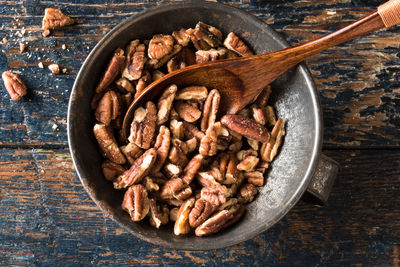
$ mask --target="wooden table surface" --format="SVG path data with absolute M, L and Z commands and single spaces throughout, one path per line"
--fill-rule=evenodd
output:
M 323 152 L 337 161 L 341 167 L 327 207 L 318 208 L 301 201 L 278 223 L 269 230 L 251 240 L 229 248 L 202 252 L 181 251 L 162 248 L 137 239 L 120 228 L 112 221 L 104 217 L 85 192 L 74 170 L 68 148 L 66 129 L 67 106 L 72 85 L 81 65 L 95 44 L 113 27 L 125 18 L 153 6 L 160 5 L 160 1 L 96 0 L 68 0 L 48 1 L 40 0 L 10 1 L 0 0 L 0 40 L 6 38 L 9 42 L 2 41 L 0 55 L 0 71 L 11 70 L 19 73 L 30 89 L 28 97 L 13 103 L 1 85 L 0 99 L 0 265 L 43 265 L 47 266 L 106 265 L 170 265 L 189 266 L 195 263 L 204 265 L 311 266 L 398 266 L 400 261 L 400 73 L 400 27 L 393 27 L 327 50 L 307 61 L 320 94 L 323 110 L 325 132 Z M 251 12 L 281 33 L 292 44 L 309 40 L 345 25 L 371 11 L 384 1 L 372 0 L 243 0 L 226 3 Z M 58 7 L 77 20 L 76 25 L 57 31 L 46 39 L 41 36 L 41 18 L 46 7 Z M 67 69 L 67 73 L 56 75 L 38 67 L 38 62 L 60 64 Z M 28 43 L 27 52 L 19 53 L 19 42 Z M 64 43 L 68 49 L 61 49 Z

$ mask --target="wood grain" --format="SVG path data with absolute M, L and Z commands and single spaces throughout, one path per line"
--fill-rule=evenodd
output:
M 400 236 L 400 200 L 398 196 L 400 192 L 400 169 L 392 167 L 400 165 L 400 150 L 352 150 L 324 151 L 330 156 L 339 162 L 342 168 L 331 195 L 328 207 L 320 208 L 301 202 L 280 222 L 269 230 L 251 240 L 229 248 L 203 252 L 176 251 L 155 246 L 137 239 L 118 227 L 113 221 L 104 218 L 99 210 L 87 196 L 74 172 L 68 150 L 12 150 L 2 149 L 0 155 L 0 261 L 4 265 L 92 265 L 124 264 L 135 265 L 171 265 L 188 266 L 194 263 L 208 265 L 247 265 L 252 264 L 260 266 L 273 265 L 291 266 L 296 265 L 316 266 L 327 265 L 341 266 L 356 265 L 394 265 L 399 260 Z

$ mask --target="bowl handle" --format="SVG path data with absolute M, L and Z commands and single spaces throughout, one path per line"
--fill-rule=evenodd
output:
M 318 206 L 322 206 L 326 205 L 331 190 L 339 169 L 339 164 L 335 161 L 325 155 L 321 154 L 317 166 L 316 170 L 305 193 L 302 198 L 304 201 L 309 202 Z

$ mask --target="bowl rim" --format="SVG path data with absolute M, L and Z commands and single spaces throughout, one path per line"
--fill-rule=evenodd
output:
M 178 7 L 182 7 L 222 9 L 231 14 L 241 16 L 244 20 L 249 19 L 258 23 L 267 30 L 278 44 L 283 47 L 289 47 L 288 43 L 284 38 L 268 25 L 254 15 L 248 12 L 233 6 L 216 2 L 189 0 L 190 1 L 170 2 L 145 9 L 138 13 L 128 17 L 110 30 L 97 44 L 91 51 L 82 65 L 77 75 L 71 91 L 68 107 L 67 122 L 67 132 L 69 148 L 74 167 L 85 190 L 94 202 L 100 209 L 105 216 L 111 219 L 128 232 L 132 234 L 136 237 L 153 244 L 173 249 L 192 250 L 208 250 L 229 247 L 253 238 L 258 235 L 264 232 L 283 218 L 293 207 L 299 200 L 306 190 L 316 169 L 321 154 L 323 133 L 323 126 L 321 107 L 318 92 L 309 70 L 304 62 L 298 65 L 297 69 L 303 77 L 309 90 L 313 106 L 315 111 L 313 115 L 315 123 L 314 125 L 316 134 L 308 167 L 302 180 L 298 188 L 286 204 L 282 206 L 277 214 L 268 224 L 262 225 L 253 231 L 251 235 L 241 236 L 235 239 L 228 241 L 222 245 L 210 242 L 207 247 L 188 247 L 181 243 L 166 242 L 165 240 L 156 241 L 142 233 L 133 230 L 121 220 L 117 218 L 111 213 L 106 211 L 101 202 L 96 198 L 95 193 L 91 190 L 89 182 L 81 175 L 83 171 L 78 158 L 73 152 L 78 149 L 75 144 L 71 120 L 74 108 L 77 91 L 92 60 L 95 55 L 117 35 L 131 24 L 138 20 L 148 16 L 152 16 Z

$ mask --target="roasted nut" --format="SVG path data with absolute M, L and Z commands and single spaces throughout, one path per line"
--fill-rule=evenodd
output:
M 248 118 L 250 118 L 250 109 L 248 108 L 244 108 L 240 110 L 237 114 L 238 115 Z
M 156 200 L 152 198 L 149 200 L 149 204 L 150 208 L 149 211 L 150 217 L 149 221 L 152 226 L 158 228 L 162 225 L 164 225 L 168 223 L 169 219 L 169 211 L 167 207 L 165 205 L 161 208 L 159 204 L 157 204 Z
M 127 143 L 129 144 L 125 146 L 121 146 L 120 149 L 127 159 L 130 164 L 133 164 L 137 158 L 141 156 L 144 152 L 142 149 L 135 144 L 133 143 Z
M 172 108 L 170 112 L 170 118 L 168 119 L 173 120 L 178 120 L 180 119 L 179 115 L 173 107 Z
M 197 64 L 211 61 L 215 61 L 221 59 L 225 59 L 227 55 L 227 50 L 224 48 L 218 48 L 220 49 L 200 50 L 199 50 L 195 53 L 196 57 L 196 62 Z
M 221 97 L 219 91 L 215 89 L 214 89 L 209 92 L 209 93 L 205 102 L 203 112 L 203 116 L 201 122 L 201 131 L 205 131 L 215 123 L 217 115 Z
M 169 179 L 178 177 L 182 172 L 182 168 L 179 166 L 172 163 L 168 163 L 164 165 L 163 170 L 163 171 L 165 174 Z
M 148 176 L 146 176 L 143 180 L 143 182 L 142 182 L 148 192 L 154 192 L 159 190 L 160 188 L 158 184 L 154 182 L 152 178 Z
M 190 139 L 194 137 L 199 141 L 203 140 L 202 139 L 205 135 L 205 133 L 199 130 L 195 125 L 188 123 L 184 121 L 183 124 L 184 134 L 185 138 Z
M 190 40 L 190 36 L 186 33 L 186 29 L 182 28 L 178 31 L 173 31 L 172 36 L 173 36 L 175 40 L 179 45 L 186 46 L 189 44 Z
M 239 188 L 243 182 L 244 181 L 244 177 L 243 172 L 238 172 L 238 177 L 236 181 L 228 187 L 227 186 L 227 191 L 225 195 L 226 195 L 227 198 L 234 197 L 235 197 Z
M 271 106 L 267 106 L 265 109 L 267 121 L 267 125 L 269 126 L 273 126 L 275 125 L 277 121 L 276 120 L 274 108 Z
M 214 124 L 214 127 L 216 131 L 217 135 L 217 149 L 220 150 L 224 150 L 227 148 L 228 148 L 230 141 L 231 143 L 232 137 L 227 129 L 225 127 L 224 128 L 220 122 L 218 122 Z
M 168 205 L 178 207 L 182 206 L 182 205 L 184 201 L 175 199 L 176 198 L 170 198 L 172 199 L 168 199 L 164 200 Z
M 202 165 L 204 158 L 202 155 L 198 154 L 199 155 L 194 156 L 188 163 L 184 169 L 181 177 L 183 181 L 187 184 L 190 184 L 194 178 L 196 174 Z
M 179 178 L 173 178 L 164 184 L 161 190 L 160 197 L 163 199 L 168 199 L 175 198 L 178 200 L 184 200 L 191 196 L 192 192 L 191 187 L 186 184 Z
M 110 125 L 111 121 L 116 119 L 119 114 L 120 116 L 121 107 L 119 103 L 119 101 L 117 93 L 111 90 L 112 91 L 107 91 L 103 96 L 99 102 L 95 112 L 95 116 L 96 120 L 105 124 L 106 125 Z
M 136 99 L 143 93 L 145 88 L 152 82 L 152 78 L 150 73 L 147 71 L 143 71 L 143 73 L 142 77 L 138 80 L 135 88 L 136 92 L 134 96 L 134 99 Z
M 232 32 L 228 34 L 228 35 L 224 42 L 224 46 L 231 50 L 232 50 L 242 56 L 245 57 L 254 55 L 254 54 L 239 37 Z
M 262 172 L 257 171 L 254 171 L 250 172 L 246 172 L 244 173 L 244 177 L 247 179 L 248 183 L 255 185 L 260 187 L 264 185 L 264 177 Z
M 132 221 L 139 221 L 143 219 L 148 213 L 150 208 L 150 205 L 147 192 L 143 186 L 139 184 L 140 185 L 134 185 L 129 188 L 126 192 L 122 204 L 122 209 L 126 211 L 130 214 Z
M 186 32 L 190 37 L 193 44 L 197 50 L 209 50 L 210 48 L 217 47 L 221 44 L 222 38 L 222 33 L 217 29 L 216 28 L 201 22 L 200 22 L 196 25 L 195 29 L 190 29 L 186 30 Z
M 145 51 L 145 46 L 144 44 L 140 44 L 140 40 L 133 40 L 135 41 L 131 41 L 126 50 L 126 61 L 125 66 L 121 75 L 131 81 L 139 79 L 142 75 L 143 70 L 145 62 L 146 62 Z
M 96 88 L 96 93 L 100 93 L 106 90 L 109 86 L 113 82 L 120 72 L 125 60 L 124 53 L 123 49 L 118 48 L 114 53 L 114 54 L 102 78 Z
M 237 159 L 240 161 L 244 160 L 247 156 L 251 155 L 252 156 L 256 156 L 258 155 L 257 151 L 250 149 L 248 150 L 243 150 L 239 151 L 236 155 Z
M 169 152 L 168 158 L 170 162 L 182 167 L 186 165 L 188 161 L 186 155 L 188 152 L 188 150 L 186 144 L 182 141 L 176 138 L 172 140 L 172 146 Z
M 234 219 L 234 215 L 229 211 L 227 210 L 223 210 L 218 212 L 208 219 L 206 221 L 196 228 L 195 233 L 196 236 L 204 236 L 209 235 L 213 233 L 215 233 L 226 227 L 229 221 Z
M 100 148 L 107 158 L 116 163 L 121 165 L 126 163 L 126 160 L 124 156 L 121 152 L 118 146 L 114 136 L 111 129 L 105 126 L 105 125 L 101 123 L 99 124 L 95 124 L 93 131 Z
M 169 216 L 170 221 L 174 221 L 174 223 L 177 219 L 177 215 L 179 210 L 179 208 L 175 207 L 176 208 L 172 208 L 170 211 Z
M 148 53 L 149 58 L 154 59 L 160 59 L 172 52 L 174 43 L 174 39 L 171 35 L 159 34 L 158 35 L 154 35 L 149 44 Z
M 178 139 L 183 139 L 184 137 L 184 132 L 183 123 L 179 121 L 175 120 L 171 120 L 170 123 L 170 129 L 173 136 L 174 137 Z
M 271 90 L 271 86 L 269 85 L 265 88 L 264 88 L 258 96 L 255 102 L 255 103 L 258 107 L 262 108 L 266 106 L 270 95 L 272 91 Z
M 267 121 L 267 118 L 265 113 L 265 109 L 257 107 L 258 106 L 252 105 L 251 108 L 252 116 L 255 121 L 260 124 L 265 125 Z
M 282 118 L 279 118 L 274 127 L 271 133 L 271 137 L 268 143 L 263 144 L 260 151 L 261 156 L 264 161 L 270 162 L 273 160 L 277 153 L 282 141 L 282 139 L 285 134 L 284 126 L 284 122 Z
M 195 100 L 202 101 L 206 100 L 206 99 L 208 95 L 208 91 L 206 87 L 204 86 L 188 86 L 178 91 L 175 98 L 178 100 Z
M 122 77 L 115 82 L 117 86 L 121 93 L 135 93 L 136 91 L 132 84 L 129 81 L 129 80 L 123 77 Z
M 257 188 L 252 184 L 247 183 L 247 184 L 242 185 L 239 190 L 239 192 L 238 201 L 242 204 L 248 203 L 253 201 L 254 197 L 258 192 Z
M 267 129 L 262 125 L 251 119 L 237 115 L 224 115 L 221 119 L 221 123 L 225 126 L 231 130 L 249 138 L 265 143 L 269 141 L 270 135 Z
M 182 50 L 182 46 L 180 45 L 174 45 L 173 48 L 172 52 L 159 59 L 151 59 L 146 62 L 146 67 L 149 69 L 157 69 L 161 67 Z
M 243 171 L 249 172 L 250 171 L 254 171 L 255 168 L 259 162 L 259 158 L 257 156 L 250 154 L 246 154 L 241 161 L 237 166 L 237 169 Z
M 218 206 L 226 202 L 226 198 L 227 188 L 223 185 L 212 185 L 214 186 L 203 187 L 201 190 L 201 198 L 209 202 L 214 206 Z
M 149 101 L 146 104 L 146 109 L 142 108 L 135 109 L 134 119 L 131 125 L 131 130 L 129 138 L 129 142 L 135 143 L 138 146 L 144 149 L 148 149 L 151 145 L 154 136 L 156 124 L 157 115 L 157 110 L 153 102 Z
M 27 88 L 26 86 L 19 76 L 10 71 L 6 71 L 2 73 L 2 78 L 7 91 L 13 101 L 17 101 L 27 94 Z
M 218 210 L 229 210 L 238 204 L 238 199 L 236 198 L 231 198 L 223 204 L 218 207 Z
M 169 116 L 175 96 L 175 95 L 177 91 L 177 86 L 173 84 L 172 84 L 165 89 L 159 100 L 157 105 L 158 109 L 157 118 L 157 125 L 160 125 L 164 123 L 168 120 Z
M 224 176 L 225 178 L 222 183 L 225 184 L 229 185 L 230 184 L 236 184 L 239 179 L 240 174 L 237 167 L 238 162 L 235 156 L 231 154 L 229 154 L 229 161 L 227 167 L 226 166 L 226 171 Z M 220 164 L 220 168 L 222 167 Z
M 114 183 L 114 189 L 120 189 L 125 188 L 134 184 L 138 183 L 148 174 L 152 167 L 155 161 L 157 154 L 156 149 L 152 148 L 148 150 L 133 163 L 129 170 L 125 171 L 122 175 L 120 175 Z
M 152 80 L 155 81 L 161 78 L 166 74 L 164 73 L 163 72 L 158 70 L 154 70 L 152 73 Z
M 210 187 L 215 185 L 219 185 L 219 184 L 215 179 L 213 173 L 210 171 L 205 171 L 203 172 L 198 172 L 196 175 L 196 179 L 199 184 L 204 187 Z
M 269 167 L 269 162 L 261 161 L 260 161 L 256 168 L 256 171 L 261 172 L 263 175 L 265 172 Z
M 188 153 L 193 152 L 197 147 L 199 143 L 195 137 L 194 137 L 190 139 L 186 141 L 185 140 L 185 145 L 187 152 Z
M 102 171 L 105 178 L 110 181 L 114 181 L 117 177 L 123 174 L 126 170 L 124 167 L 111 161 L 107 160 L 102 164 Z
M 60 72 L 60 66 L 57 64 L 50 64 L 48 67 L 50 71 L 54 74 L 59 74 Z
M 179 209 L 174 227 L 174 233 L 175 235 L 186 234 L 190 231 L 189 219 L 189 215 L 192 208 L 194 206 L 195 200 L 194 198 L 190 198 L 182 204 L 182 205 Z
M 169 129 L 163 125 L 160 128 L 159 133 L 156 139 L 156 141 L 154 147 L 157 151 L 157 157 L 151 172 L 152 174 L 159 172 L 164 164 L 164 163 L 168 156 L 171 140 L 170 133 Z
M 179 115 L 179 117 L 186 121 L 190 123 L 192 123 L 198 120 L 201 116 L 201 111 L 187 103 L 178 101 L 178 102 L 175 103 L 174 107 L 177 112 Z
M 205 135 L 201 140 L 200 142 L 199 153 L 204 156 L 212 156 L 216 154 L 217 152 L 217 134 L 215 129 L 213 126 L 208 128 Z
M 251 138 L 247 138 L 247 142 L 252 149 L 256 151 L 258 151 L 260 146 L 260 142 L 252 139 Z
M 66 26 L 70 25 L 74 23 L 74 20 L 68 16 L 62 13 L 61 10 L 54 8 L 46 8 L 45 10 L 45 14 L 42 21 L 42 28 L 44 31 L 43 35 L 45 37 L 50 34 L 50 29 L 60 28 Z
M 196 228 L 209 218 L 216 208 L 208 202 L 203 199 L 199 198 L 201 199 L 197 199 L 192 210 L 190 211 L 189 218 L 189 223 L 192 228 Z
M 181 51 L 167 62 L 167 71 L 170 72 L 175 71 L 175 70 L 184 68 L 191 65 L 196 64 L 196 60 L 195 55 L 191 49 L 187 47 L 183 47 Z

